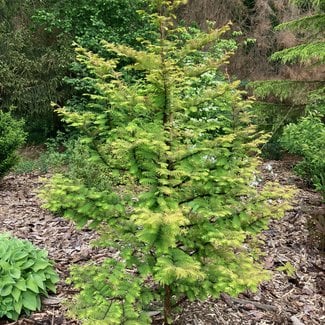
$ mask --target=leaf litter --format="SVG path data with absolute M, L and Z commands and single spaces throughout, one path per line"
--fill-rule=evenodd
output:
M 265 242 L 263 249 L 265 253 L 264 264 L 266 268 L 273 271 L 272 279 L 261 284 L 257 293 L 245 292 L 235 299 L 223 294 L 219 299 L 211 299 L 201 302 L 184 302 L 181 306 L 182 311 L 174 317 L 174 325 L 190 325 L 241 324 L 246 325 L 287 324 L 300 325 L 325 324 L 325 278 L 324 253 L 320 247 L 314 220 L 325 215 L 325 206 L 319 194 L 308 188 L 301 179 L 293 174 L 291 170 L 293 163 L 291 159 L 280 161 L 268 161 L 262 165 L 262 182 L 269 180 L 291 185 L 295 185 L 299 188 L 293 209 L 281 220 L 272 221 L 268 229 L 263 234 Z M 64 301 L 77 292 L 64 282 L 69 275 L 69 268 L 73 265 L 81 265 L 89 261 L 99 262 L 108 257 L 114 257 L 114 250 L 92 247 L 90 243 L 97 238 L 96 232 L 87 229 L 79 230 L 75 228 L 74 224 L 41 208 L 41 203 L 36 194 L 42 183 L 42 178 L 50 176 L 34 173 L 23 175 L 9 174 L 0 183 L 0 232 L 9 232 L 18 237 L 29 240 L 38 247 L 46 249 L 54 263 L 61 280 L 58 285 L 57 294 L 43 299 L 42 310 L 27 317 L 21 317 L 16 323 L 0 319 L 0 324 L 23 325 L 77 325 L 81 322 L 67 318 Z M 159 312 L 154 312 L 154 324 L 163 324 Z

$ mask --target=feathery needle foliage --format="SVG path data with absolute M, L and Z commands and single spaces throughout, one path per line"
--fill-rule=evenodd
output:
M 83 320 L 84 324 L 150 324 L 148 312 L 153 303 L 162 302 L 165 323 L 170 323 L 172 310 L 184 297 L 191 300 L 204 299 L 208 296 L 218 297 L 222 291 L 234 296 L 246 289 L 255 290 L 259 282 L 269 277 L 257 260 L 256 253 L 251 244 L 256 234 L 266 228 L 270 218 L 280 217 L 288 207 L 287 199 L 292 195 L 288 189 L 277 189 L 271 183 L 260 193 L 251 184 L 259 162 L 256 156 L 258 145 L 263 141 L 252 126 L 248 112 L 251 101 L 242 99 L 242 92 L 237 89 L 239 82 L 229 82 L 220 77 L 219 67 L 226 63 L 231 52 L 215 58 L 207 49 L 218 42 L 229 26 L 196 34 L 193 38 L 184 40 L 181 29 L 174 26 L 173 8 L 185 1 L 156 0 L 152 2 L 158 9 L 152 18 L 157 27 L 159 37 L 156 43 L 146 42 L 146 50 L 139 51 L 127 46 L 103 42 L 104 49 L 115 53 L 115 59 L 107 60 L 82 48 L 78 48 L 78 60 L 86 65 L 97 78 L 96 95 L 91 95 L 98 111 L 74 112 L 64 108 L 58 110 L 66 122 L 80 131 L 83 136 L 82 141 L 91 153 L 90 159 L 106 166 L 115 177 L 105 191 L 88 187 L 79 179 L 72 179 L 62 175 L 55 175 L 41 193 L 47 208 L 75 221 L 78 225 L 96 228 L 101 234 L 99 245 L 116 248 L 118 255 L 115 259 L 108 259 L 101 265 L 92 265 L 73 269 L 70 279 L 81 291 L 71 306 L 71 314 Z M 143 78 L 127 83 L 124 78 L 125 70 L 117 70 L 119 59 L 125 57 L 132 59 L 126 69 L 141 71 Z M 215 75 L 214 82 L 202 82 L 207 74 Z

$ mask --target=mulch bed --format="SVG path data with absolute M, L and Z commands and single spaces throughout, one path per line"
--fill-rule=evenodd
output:
M 265 258 L 265 267 L 274 271 L 272 279 L 260 285 L 260 290 L 256 293 L 245 293 L 236 299 L 224 295 L 218 300 L 209 299 L 203 302 L 184 303 L 182 312 L 175 316 L 174 323 L 180 325 L 191 324 L 195 325 L 236 324 L 292 324 L 296 325 L 325 324 L 324 304 L 325 298 L 324 256 L 320 250 L 312 230 L 313 220 L 325 212 L 325 208 L 319 195 L 306 187 L 304 183 L 291 173 L 292 161 L 268 161 L 262 166 L 263 180 L 276 180 L 283 184 L 295 185 L 299 188 L 294 208 L 281 220 L 273 221 L 268 230 L 264 232 L 265 242 L 263 249 L 266 253 Z M 65 283 L 71 265 L 84 263 L 90 260 L 99 261 L 114 254 L 110 251 L 91 247 L 90 242 L 96 238 L 96 233 L 88 230 L 77 230 L 72 223 L 52 214 L 41 208 L 36 193 L 42 182 L 39 174 L 18 175 L 10 174 L 0 182 L 0 232 L 10 232 L 20 238 L 27 239 L 39 247 L 47 249 L 50 257 L 54 262 L 61 279 L 56 295 L 44 300 L 42 310 L 16 322 L 0 320 L 0 324 L 24 324 L 43 325 L 80 324 L 75 320 L 68 319 L 62 301 L 72 296 L 75 291 Z M 277 271 L 276 267 L 283 266 L 287 261 L 295 267 L 295 273 L 289 276 L 284 272 Z M 163 324 L 158 315 L 155 320 L 156 324 Z

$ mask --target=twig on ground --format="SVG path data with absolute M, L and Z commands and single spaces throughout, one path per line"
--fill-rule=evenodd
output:
M 256 308 L 268 311 L 275 311 L 273 312 L 279 311 L 279 308 L 275 306 L 267 304 L 260 303 L 256 301 L 243 299 L 239 298 L 234 298 L 229 296 L 225 294 L 222 294 L 221 296 L 224 301 L 231 307 L 233 306 L 233 303 L 241 304 L 245 305 L 250 304 L 254 305 Z

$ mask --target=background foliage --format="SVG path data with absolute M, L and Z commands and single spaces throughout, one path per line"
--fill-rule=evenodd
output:
M 0 110 L 0 178 L 17 162 L 16 150 L 23 144 L 25 140 L 26 134 L 23 130 L 24 121 L 20 120 L 15 120 L 9 112 L 5 113 Z
M 57 41 L 56 35 L 48 33 L 34 24 L 31 19 L 37 10 L 43 6 L 43 1 L 2 1 L 0 12 L 0 108 L 5 110 L 9 107 L 14 106 L 14 116 L 25 118 L 30 140 L 38 142 L 43 140 L 57 128 L 57 121 L 50 106 L 50 101 L 62 102 L 67 94 L 67 88 L 63 87 L 62 80 L 66 70 L 66 66 L 70 59 L 63 43 Z
M 99 49 L 99 40 L 104 39 L 114 42 L 136 44 L 138 38 L 146 35 L 151 31 L 145 19 L 137 13 L 137 9 L 143 9 L 146 1 L 109 1 L 99 0 L 90 2 L 86 1 L 24 1 L 20 0 L 10 1 L 3 0 L 0 7 L 0 74 L 0 108 L 5 109 L 10 106 L 15 106 L 15 115 L 19 117 L 23 116 L 27 121 L 26 125 L 29 132 L 29 140 L 33 142 L 40 142 L 45 140 L 47 136 L 53 135 L 60 126 L 60 122 L 49 103 L 53 102 L 62 104 L 73 97 L 75 102 L 75 107 L 79 105 L 78 96 L 83 93 L 89 84 L 78 85 L 78 80 L 73 77 L 83 76 L 85 70 L 77 64 L 71 64 L 74 60 L 73 42 L 77 42 L 93 50 Z M 72 83 L 74 87 L 68 86 Z
M 299 41 L 297 45 L 276 52 L 271 56 L 271 60 L 294 66 L 299 64 L 300 73 L 296 73 L 293 78 L 281 80 L 267 80 L 254 82 L 249 85 L 254 88 L 254 92 L 258 99 L 266 101 L 266 103 L 257 105 L 257 114 L 262 121 L 268 121 L 265 126 L 273 131 L 273 139 L 275 144 L 276 152 L 280 151 L 280 142 L 288 151 L 302 156 L 305 160 L 296 167 L 305 178 L 310 179 L 320 190 L 323 186 L 324 171 L 321 162 L 322 148 L 319 143 L 323 138 L 324 128 L 325 86 L 323 69 L 325 48 L 325 18 L 323 1 L 291 1 L 303 10 L 307 11 L 307 15 L 301 18 L 286 22 L 277 26 L 276 31 L 290 30 L 295 32 Z M 291 125 L 285 128 L 283 141 L 279 140 L 286 124 L 296 121 L 300 117 L 297 125 Z

